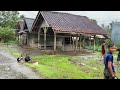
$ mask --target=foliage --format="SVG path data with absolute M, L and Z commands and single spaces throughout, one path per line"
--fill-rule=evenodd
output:
M 7 42 L 12 39 L 15 39 L 15 34 L 13 30 L 9 27 L 5 27 L 5 28 L 0 27 L 0 38 L 4 41 L 2 42 Z
M 108 39 L 106 39 L 105 42 L 106 42 L 106 46 L 107 46 L 112 43 L 112 40 Z
M 112 27 L 111 23 L 108 24 L 110 25 L 107 25 L 101 24 L 101 27 L 108 32 L 108 36 L 111 37 Z
M 11 28 L 15 28 L 18 20 L 19 19 L 18 15 L 19 15 L 18 11 L 0 11 L 0 26 L 3 27 L 8 27 L 9 26 Z
M 24 15 L 20 15 L 20 19 L 24 19 L 26 17 Z

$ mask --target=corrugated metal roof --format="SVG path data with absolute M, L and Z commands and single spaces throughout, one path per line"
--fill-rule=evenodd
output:
M 104 30 L 94 22 L 90 19 L 85 16 L 74 15 L 72 14 L 64 13 L 56 12 L 44 11 L 40 11 L 38 14 L 39 17 L 41 12 L 41 14 L 45 20 L 49 25 L 55 32 L 60 32 L 58 33 L 63 32 L 73 33 L 72 32 L 76 33 L 80 33 L 95 34 L 103 34 L 101 35 L 106 34 L 108 33 Z

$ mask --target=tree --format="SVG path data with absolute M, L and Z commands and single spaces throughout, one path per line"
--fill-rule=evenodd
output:
M 97 21 L 93 19 L 91 19 L 92 22 L 96 24 L 97 24 Z
M 17 11 L 0 11 L 0 26 L 3 27 L 8 27 L 9 26 L 11 28 L 15 28 L 18 20 L 19 18 L 18 14 L 19 16 L 19 12 Z
M 112 27 L 111 28 L 111 23 L 108 25 L 106 25 L 102 24 L 101 27 L 108 32 L 108 36 L 111 37 Z
M 26 17 L 24 15 L 20 15 L 20 19 L 24 19 Z
M 14 39 L 15 38 L 15 34 L 13 30 L 11 29 L 9 28 L 11 27 L 6 27 L 4 28 L 0 27 L 0 37 L 1 39 L 4 43 L 9 41 L 10 40 Z

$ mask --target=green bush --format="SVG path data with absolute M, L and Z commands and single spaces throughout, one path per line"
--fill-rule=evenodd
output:
M 3 27 L 5 28 L 0 27 L 0 37 L 3 43 L 9 42 L 10 40 L 14 40 L 15 38 L 15 32 L 9 27 Z

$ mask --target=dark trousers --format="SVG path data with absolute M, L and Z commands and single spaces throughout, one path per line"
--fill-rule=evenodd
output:
M 113 79 L 113 78 L 108 70 L 105 69 L 104 72 L 104 79 Z

